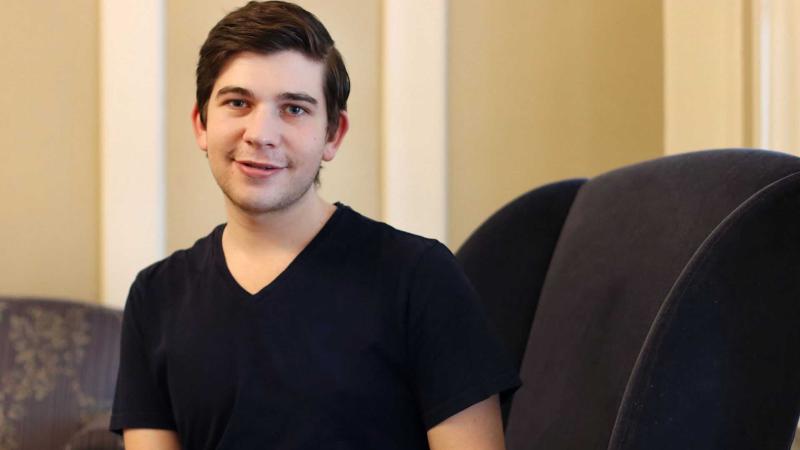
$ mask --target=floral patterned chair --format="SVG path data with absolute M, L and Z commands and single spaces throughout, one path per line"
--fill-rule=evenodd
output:
M 109 414 L 118 364 L 121 312 L 95 305 L 53 300 L 8 298 L 0 298 L 0 450 L 36 450 L 59 449 L 71 450 L 122 449 L 121 439 L 107 430 Z

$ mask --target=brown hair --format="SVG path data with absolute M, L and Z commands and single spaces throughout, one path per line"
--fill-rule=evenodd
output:
M 331 140 L 339 125 L 340 111 L 345 111 L 350 89 L 350 80 L 342 58 L 325 26 L 312 14 L 297 5 L 281 1 L 268 1 L 264 2 L 250 1 L 248 4 L 228 14 L 212 28 L 200 51 L 196 74 L 196 99 L 202 124 L 206 125 L 207 106 L 215 82 L 226 63 L 233 57 L 242 52 L 252 52 L 266 54 L 288 50 L 297 51 L 314 60 L 324 63 L 323 87 L 327 117 L 327 137 Z

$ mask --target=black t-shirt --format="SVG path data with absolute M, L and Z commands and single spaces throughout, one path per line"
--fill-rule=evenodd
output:
M 110 428 L 118 433 L 124 428 L 160 428 L 177 430 L 184 450 L 217 449 L 428 449 L 426 430 L 467 407 L 499 392 L 508 394 L 521 383 L 489 328 L 475 293 L 450 252 L 438 242 L 395 230 L 389 226 L 366 218 L 338 203 L 336 212 L 295 260 L 270 284 L 252 296 L 237 283 L 227 268 L 221 246 L 222 224 L 188 250 L 179 251 L 139 273 L 130 291 L 124 313 L 121 360 Z

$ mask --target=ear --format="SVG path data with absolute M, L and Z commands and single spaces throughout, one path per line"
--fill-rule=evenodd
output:
M 206 126 L 202 122 L 200 118 L 200 112 L 197 104 L 195 102 L 191 115 L 191 119 L 195 136 L 196 141 L 199 147 L 202 151 L 207 152 L 208 147 L 207 142 L 207 135 Z
M 323 161 L 331 161 L 335 156 L 343 140 L 349 129 L 349 117 L 345 110 L 340 111 L 338 127 L 334 135 L 328 141 L 323 152 Z

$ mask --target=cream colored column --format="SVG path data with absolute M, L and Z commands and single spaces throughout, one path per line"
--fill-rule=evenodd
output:
M 164 8 L 162 0 L 100 0 L 101 144 L 101 301 L 112 306 L 123 306 L 129 288 L 138 270 L 162 257 L 165 249 L 164 222 Z
M 754 114 L 754 137 L 756 146 L 790 152 L 800 156 L 800 4 L 795 0 L 752 0 L 753 47 L 754 51 L 752 72 L 754 81 L 753 96 L 752 102 L 756 110 Z
M 444 241 L 446 237 L 446 158 L 446 0 L 385 0 L 383 12 L 384 47 L 383 56 L 383 92 L 382 215 L 384 220 L 398 228 Z

